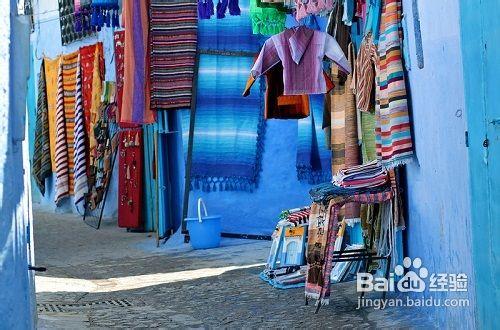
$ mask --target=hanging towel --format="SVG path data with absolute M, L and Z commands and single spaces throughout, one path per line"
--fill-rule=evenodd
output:
M 49 136 L 50 146 L 50 150 L 52 169 L 53 172 L 56 172 L 56 163 L 55 159 L 56 143 L 56 112 L 57 104 L 58 84 L 58 80 L 60 65 L 60 57 L 52 59 L 44 58 L 46 88 L 48 111 Z
M 245 99 L 241 97 L 241 86 L 245 85 L 247 74 L 245 68 L 253 63 L 253 57 L 242 57 L 218 55 L 201 55 L 199 63 L 196 120 L 194 135 L 193 160 L 191 172 L 192 183 L 195 189 L 201 189 L 205 191 L 224 190 L 240 190 L 251 191 L 257 184 L 261 163 L 263 144 L 264 121 L 262 115 L 262 92 L 253 94 Z M 185 113 L 183 122 L 184 134 L 184 143 L 188 142 L 189 113 Z
M 331 154 L 323 137 L 322 121 L 324 105 L 324 95 L 309 95 L 310 113 L 312 114 L 307 118 L 298 120 L 298 133 L 297 170 L 298 180 L 312 184 L 316 184 L 322 182 L 331 180 Z
M 190 108 L 193 86 L 193 78 L 195 70 L 197 45 L 197 5 L 196 0 L 151 0 L 151 18 L 150 27 L 151 49 L 151 107 L 155 110 Z
M 55 153 L 56 171 L 55 199 L 55 203 L 59 204 L 65 197 L 69 196 L 69 182 L 68 149 L 66 131 L 65 111 L 64 102 L 64 91 L 63 70 L 61 64 L 59 71 L 57 85 L 57 99 L 56 122 L 56 149 Z
M 380 71 L 377 87 L 376 118 L 376 135 L 377 157 L 380 163 L 387 168 L 391 168 L 411 162 L 413 158 L 413 152 L 407 96 L 401 50 L 402 46 L 401 37 L 401 0 L 383 0 L 379 47 Z
M 155 121 L 154 113 L 150 110 L 150 88 L 149 69 L 150 65 L 149 56 L 149 42 L 148 38 L 149 30 L 149 17 L 148 13 L 149 5 L 149 1 L 141 0 L 131 0 L 123 2 L 123 20 L 125 27 L 125 46 L 124 55 L 125 61 L 124 66 L 125 70 L 124 75 L 123 97 L 119 123 L 136 125 L 150 123 Z
M 75 101 L 75 122 L 74 145 L 74 202 L 77 207 L 79 207 L 85 196 L 88 192 L 87 169 L 86 139 L 85 128 L 85 116 L 83 107 L 82 84 L 81 66 L 78 66 L 76 76 Z
M 38 92 L 36 118 L 36 122 L 34 144 L 34 151 L 32 168 L 35 181 L 43 196 L 45 193 L 45 179 L 51 176 L 52 173 L 51 168 L 50 145 L 49 136 L 49 124 L 45 74 L 45 61 L 42 59 L 38 82 Z

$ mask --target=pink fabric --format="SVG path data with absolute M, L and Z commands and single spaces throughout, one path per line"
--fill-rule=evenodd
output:
M 310 14 L 322 14 L 327 13 L 333 9 L 334 5 L 334 0 L 295 0 L 296 15 L 296 19 L 298 20 L 303 18 Z
M 343 72 L 351 73 L 351 67 L 344 53 L 334 38 L 323 32 L 309 29 L 303 25 L 292 29 L 288 29 L 279 34 L 273 36 L 266 41 L 251 71 L 253 77 L 256 78 L 267 72 L 268 70 L 281 61 L 283 66 L 284 95 L 318 94 L 322 94 L 326 93 L 328 89 L 323 73 L 322 63 L 324 56 L 328 57 L 338 65 Z

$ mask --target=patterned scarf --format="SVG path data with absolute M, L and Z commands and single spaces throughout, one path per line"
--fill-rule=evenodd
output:
M 78 206 L 88 192 L 87 171 L 86 137 L 85 120 L 85 116 L 83 107 L 81 66 L 78 66 L 76 76 L 75 101 L 75 121 L 74 144 L 74 203 Z
M 51 168 L 50 147 L 49 134 L 49 124 L 45 74 L 45 61 L 42 60 L 39 76 L 38 85 L 38 94 L 37 103 L 36 122 L 34 144 L 34 151 L 32 168 L 35 181 L 43 196 L 45 193 L 45 179 L 51 176 L 52 173 Z
M 145 0 L 131 0 L 123 2 L 123 20 L 125 25 L 124 76 L 124 80 L 122 106 L 119 123 L 137 125 L 155 122 L 155 116 L 150 107 L 150 87 L 149 70 L 150 66 L 149 55 L 149 42 L 148 38 L 149 32 L 149 17 L 148 13 L 149 5 L 149 1 Z
M 58 85 L 58 81 L 60 65 L 60 56 L 54 59 L 50 59 L 46 58 L 44 60 L 45 71 L 46 89 L 48 109 L 49 136 L 50 146 L 51 163 L 52 171 L 56 173 L 56 163 L 55 159 L 56 143 L 56 111 L 57 105 Z
M 56 146 L 55 150 L 56 172 L 55 199 L 55 203 L 59 204 L 63 198 L 69 196 L 69 178 L 68 155 L 68 148 L 66 132 L 65 110 L 64 103 L 64 90 L 63 69 L 61 64 L 59 71 L 57 83 L 57 98 L 56 121 Z
M 196 0 L 151 0 L 151 20 L 150 27 L 151 49 L 151 107 L 156 110 L 189 108 L 191 103 L 197 46 L 197 15 Z
M 297 164 L 296 162 L 298 180 L 314 184 L 331 180 L 331 154 L 323 137 L 322 121 L 324 106 L 324 95 L 310 95 L 310 117 L 298 120 L 298 137 Z
M 410 127 L 410 120 L 408 112 L 408 105 L 403 65 L 401 56 L 402 34 L 400 30 L 401 22 L 401 0 L 383 0 L 379 47 L 380 69 L 377 87 L 376 122 L 377 122 L 376 131 L 377 159 L 387 168 L 391 168 L 413 161 L 413 148 Z

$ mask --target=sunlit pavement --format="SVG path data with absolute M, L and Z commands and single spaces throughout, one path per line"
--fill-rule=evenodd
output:
M 72 215 L 57 215 L 41 210 L 35 210 L 35 243 L 36 265 L 48 267 L 48 272 L 37 274 L 36 283 L 39 314 L 38 327 L 51 329 L 104 328 L 116 327 L 241 328 L 329 328 L 386 327 L 394 328 L 424 326 L 423 321 L 418 319 L 415 312 L 393 308 L 375 310 L 371 308 L 357 309 L 357 295 L 354 282 L 333 286 L 330 306 L 324 306 L 316 316 L 313 305 L 306 306 L 304 302 L 303 289 L 283 290 L 274 289 L 257 278 L 269 251 L 270 242 L 226 240 L 221 248 L 204 251 L 193 251 L 177 236 L 158 249 L 152 236 L 147 233 L 131 233 L 117 227 L 113 221 L 105 221 L 101 229 L 97 231 L 83 223 L 79 217 Z

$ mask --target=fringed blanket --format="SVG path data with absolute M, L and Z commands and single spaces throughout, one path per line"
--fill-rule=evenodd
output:
M 57 93 L 56 126 L 56 142 L 55 151 L 56 173 L 55 198 L 55 203 L 59 204 L 61 200 L 69 195 L 69 185 L 68 148 L 66 130 L 66 128 L 64 98 L 64 83 L 62 66 L 60 66 L 57 83 Z
M 45 61 L 42 60 L 39 76 L 38 85 L 38 92 L 36 118 L 36 122 L 34 144 L 34 151 L 32 168 L 35 181 L 42 195 L 45 195 L 45 179 L 51 176 L 51 168 L 50 146 L 49 135 L 49 124 L 45 74 Z
M 58 58 L 52 59 L 44 58 L 46 88 L 48 111 L 49 130 L 50 150 L 52 169 L 53 172 L 56 172 L 56 163 L 55 159 L 56 143 L 56 111 L 57 105 L 58 83 L 58 78 L 60 66 L 60 57 L 56 57 Z
M 88 192 L 87 169 L 86 139 L 85 116 L 83 107 L 82 82 L 81 67 L 78 65 L 76 76 L 75 101 L 75 120 L 74 143 L 74 201 L 75 205 L 80 206 L 79 204 L 83 201 L 85 196 Z
M 196 118 L 191 176 L 194 188 L 206 191 L 221 190 L 243 190 L 250 191 L 256 186 L 261 164 L 261 157 L 263 149 L 263 143 L 262 139 L 264 128 L 262 113 L 262 92 L 253 94 L 243 100 L 241 93 L 241 89 L 245 84 L 247 77 L 246 68 L 252 65 L 253 57 L 244 57 L 213 55 L 201 55 L 199 65 Z M 189 114 L 184 115 L 184 141 L 188 142 Z
M 150 108 L 150 88 L 149 69 L 150 65 L 149 56 L 149 42 L 148 38 L 149 32 L 149 18 L 148 13 L 149 5 L 149 1 L 141 0 L 131 0 L 123 2 L 123 10 L 122 14 L 125 27 L 125 42 L 124 59 L 125 57 L 124 69 L 123 104 L 120 115 L 120 124 L 142 124 L 151 123 L 155 121 L 154 114 Z
M 331 180 L 331 154 L 327 147 L 325 139 L 323 136 L 322 122 L 324 105 L 324 95 L 310 95 L 310 117 L 298 120 L 298 130 L 297 171 L 298 180 L 314 184 Z
M 410 127 L 410 120 L 408 112 L 408 105 L 401 51 L 402 44 L 400 31 L 402 10 L 401 5 L 401 0 L 383 0 L 380 33 L 379 49 L 380 67 L 377 88 L 377 96 L 376 115 L 377 123 L 376 134 L 377 156 L 382 165 L 389 168 L 408 163 L 413 159 L 413 148 Z
M 150 27 L 151 49 L 151 107 L 156 110 L 189 108 L 191 103 L 197 46 L 197 5 L 196 0 L 151 0 L 151 18 Z

